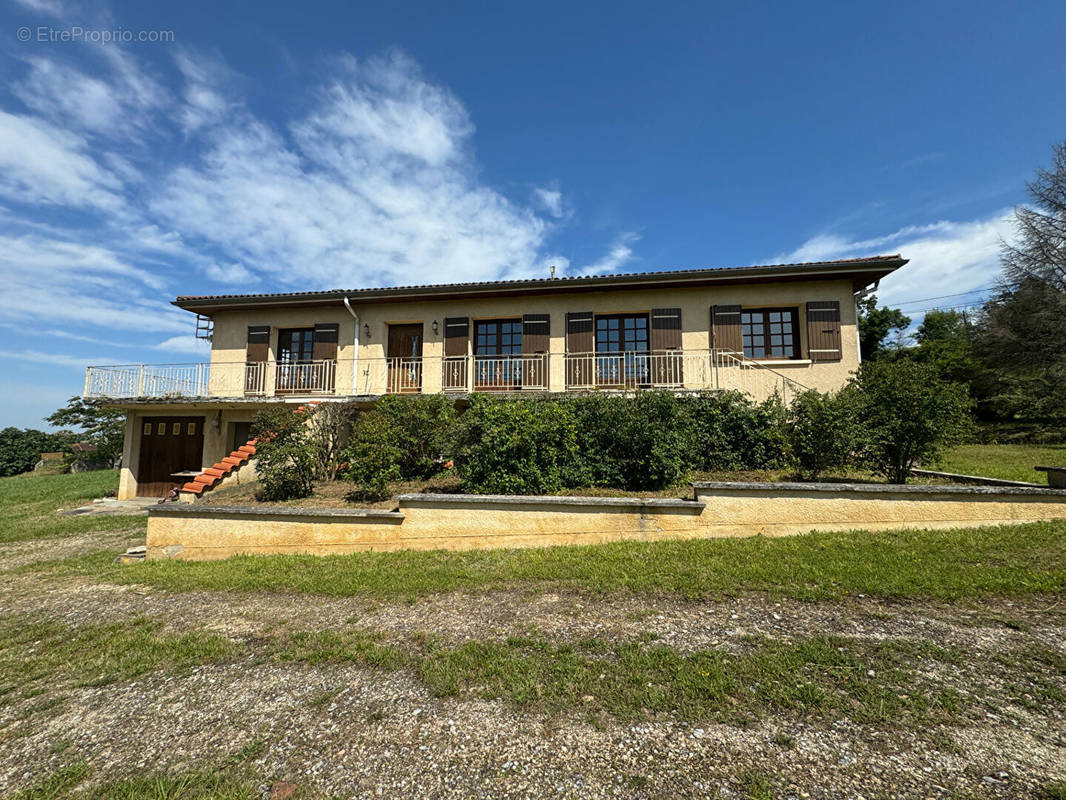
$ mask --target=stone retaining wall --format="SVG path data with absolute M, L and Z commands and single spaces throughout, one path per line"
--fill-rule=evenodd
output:
M 761 535 L 776 536 L 826 530 L 963 527 L 1066 518 L 1066 490 L 1040 488 L 777 483 L 695 483 L 692 500 L 674 499 L 428 494 L 400 495 L 395 511 L 339 508 L 239 507 L 171 504 L 150 508 L 146 546 L 149 558 L 216 559 L 240 553 L 304 553 L 324 554 L 407 549 L 467 549 L 601 543 L 624 540 L 660 540 Z

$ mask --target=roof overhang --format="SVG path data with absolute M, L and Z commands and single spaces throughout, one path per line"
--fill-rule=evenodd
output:
M 907 263 L 899 254 L 858 259 L 790 264 L 666 271 L 599 276 L 496 281 L 486 282 L 318 291 L 291 293 L 197 296 L 179 296 L 172 304 L 186 310 L 208 315 L 225 310 L 315 306 L 343 301 L 346 296 L 351 303 L 441 300 L 465 298 L 537 295 L 602 291 L 606 289 L 650 289 L 689 288 L 740 283 L 758 283 L 850 279 L 855 292 L 875 283 Z

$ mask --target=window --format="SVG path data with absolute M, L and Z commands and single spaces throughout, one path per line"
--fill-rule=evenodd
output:
M 596 352 L 601 353 L 642 352 L 648 351 L 648 318 L 646 314 L 628 314 L 624 315 L 596 316 Z
M 595 319 L 595 342 L 597 357 L 597 384 L 603 386 L 636 386 L 650 383 L 648 356 L 649 346 L 649 335 L 648 316 L 644 314 L 599 315 Z
M 475 355 L 501 355 L 520 354 L 522 350 L 522 323 L 520 319 L 512 319 L 476 321 L 475 326 Z
M 799 341 L 798 337 L 797 308 L 778 308 L 776 309 L 764 309 L 742 310 L 741 321 L 744 354 L 746 358 L 759 359 L 794 359 L 799 357 Z
M 476 321 L 474 346 L 475 362 L 475 389 L 512 389 L 522 386 L 522 321 L 518 319 Z
M 314 328 L 301 328 L 297 329 L 279 329 L 278 346 L 278 363 L 307 363 L 313 360 Z

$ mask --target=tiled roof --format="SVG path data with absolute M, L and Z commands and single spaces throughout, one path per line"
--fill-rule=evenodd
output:
M 405 285 L 356 289 L 337 289 L 295 292 L 210 295 L 179 295 L 173 303 L 181 307 L 194 308 L 201 305 L 218 305 L 232 301 L 243 305 L 257 301 L 300 302 L 348 296 L 366 297 L 376 295 L 392 296 L 424 293 L 443 294 L 500 290 L 509 291 L 526 288 L 555 290 L 562 287 L 575 287 L 635 283 L 665 279 L 674 280 L 727 278 L 737 274 L 754 277 L 782 272 L 801 273 L 829 270 L 846 274 L 851 270 L 867 269 L 880 267 L 887 273 L 908 263 L 898 254 L 825 261 L 636 272 L 586 276 L 531 278 L 474 282 Z

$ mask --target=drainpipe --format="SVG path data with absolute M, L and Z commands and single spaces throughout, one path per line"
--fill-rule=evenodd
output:
M 871 285 L 866 287 L 854 293 L 856 329 L 856 338 L 858 362 L 861 366 L 862 361 L 861 348 L 861 337 L 859 333 L 858 318 L 859 318 L 858 309 L 858 302 L 876 292 L 879 286 L 880 278 Z
M 354 395 L 358 394 L 358 358 L 359 336 L 360 331 L 359 322 L 359 318 L 357 314 L 350 304 L 349 298 L 346 295 L 343 299 L 343 304 L 355 321 L 355 328 L 353 362 L 352 391 Z

